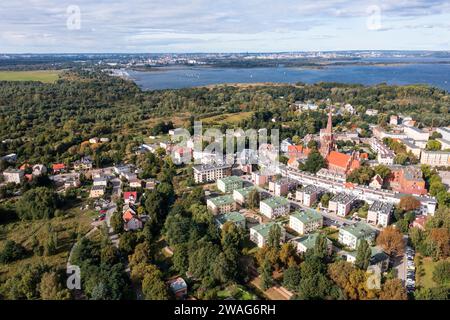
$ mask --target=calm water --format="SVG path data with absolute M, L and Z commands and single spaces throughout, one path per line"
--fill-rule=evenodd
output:
M 282 67 L 276 68 L 222 68 L 200 67 L 169 67 L 160 71 L 144 72 L 128 71 L 132 79 L 142 88 L 146 90 L 163 89 L 173 89 L 227 83 L 251 83 L 260 82 L 291 83 L 302 82 L 306 83 L 327 82 L 355 83 L 369 85 L 384 83 L 401 85 L 410 84 L 426 84 L 434 86 L 450 91 L 450 64 L 419 64 L 380 66 L 341 66 L 322 69 L 287 68 Z

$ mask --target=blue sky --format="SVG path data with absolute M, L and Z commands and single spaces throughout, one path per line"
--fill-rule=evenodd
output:
M 326 0 L 233 0 L 129 0 L 125 1 L 113 0 L 0 0 L 0 52 L 7 53 L 123 52 L 246 52 L 354 50 L 450 50 L 450 0 L 376 0 L 370 1 Z M 76 10 L 68 12 L 69 5 L 79 9 L 79 18 Z

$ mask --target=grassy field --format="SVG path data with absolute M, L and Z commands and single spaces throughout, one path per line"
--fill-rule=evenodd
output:
M 434 268 L 436 264 L 432 259 L 427 257 L 428 258 L 423 258 L 421 268 L 423 269 L 424 273 L 423 275 L 418 272 L 416 274 L 417 285 L 425 288 L 432 288 L 437 286 L 437 284 L 432 279 Z
M 59 77 L 61 71 L 51 70 L 40 70 L 38 71 L 0 71 L 0 81 L 37 81 L 45 83 L 54 83 Z
M 19 221 L 0 226 L 0 248 L 3 248 L 4 244 L 7 240 L 12 240 L 23 245 L 29 252 L 28 257 L 6 265 L 0 265 L 0 282 L 12 276 L 26 264 L 36 265 L 42 263 L 53 267 L 60 268 L 65 266 L 71 246 L 76 240 L 76 233 L 85 233 L 90 229 L 91 217 L 91 211 L 80 211 L 80 205 L 77 205 L 72 208 L 64 210 L 65 215 L 48 220 L 24 221 Z M 50 227 L 58 234 L 58 248 L 56 254 L 49 256 L 39 256 L 34 254 L 31 250 L 31 243 L 33 236 L 40 242 L 45 240 L 46 231 Z
M 230 124 L 234 124 L 238 123 L 242 120 L 250 118 L 252 116 L 253 112 L 240 112 L 238 113 L 234 113 L 214 116 L 202 119 L 201 120 L 203 123 L 208 124 L 221 124 L 225 123 Z

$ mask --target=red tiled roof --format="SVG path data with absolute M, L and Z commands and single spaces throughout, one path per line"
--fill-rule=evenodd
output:
M 326 159 L 328 163 L 329 164 L 335 166 L 341 167 L 342 168 L 346 168 L 351 158 L 349 155 L 335 151 L 331 151 L 328 155 Z
M 124 199 L 126 200 L 130 198 L 130 197 L 134 197 L 132 198 L 137 199 L 137 192 L 124 192 Z
M 65 169 L 65 164 L 61 163 L 56 163 L 58 164 L 53 164 L 52 169 L 55 170 L 60 170 Z
M 126 222 L 130 221 L 134 216 L 134 215 L 131 210 L 127 210 L 123 215 L 123 220 Z

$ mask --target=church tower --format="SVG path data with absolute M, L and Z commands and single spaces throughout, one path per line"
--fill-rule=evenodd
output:
M 322 157 L 326 158 L 329 153 L 334 149 L 334 138 L 332 130 L 332 113 L 330 108 L 328 116 L 328 120 L 326 128 L 320 130 L 320 148 L 319 150 Z

